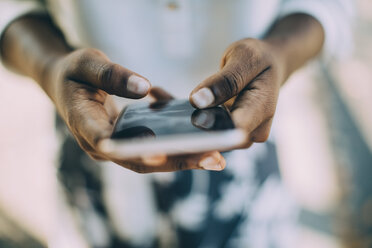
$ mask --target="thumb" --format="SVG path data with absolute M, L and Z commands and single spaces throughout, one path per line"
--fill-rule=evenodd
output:
M 193 90 L 190 96 L 190 101 L 195 107 L 200 108 L 204 108 L 214 106 L 225 102 L 235 96 L 240 92 L 251 82 L 256 78 L 270 68 L 268 66 L 266 69 L 259 64 L 251 63 L 252 62 L 245 63 L 238 61 L 228 63 L 217 73 L 206 79 Z
M 151 87 L 150 83 L 147 79 L 132 71 L 110 61 L 105 54 L 98 50 L 89 48 L 77 51 L 74 56 L 73 61 L 68 67 L 67 74 L 68 79 L 88 84 L 106 91 L 107 93 L 123 97 L 134 98 L 141 98 L 146 96 Z

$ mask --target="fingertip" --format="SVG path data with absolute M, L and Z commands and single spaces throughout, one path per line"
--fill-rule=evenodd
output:
M 225 169 L 226 165 L 226 161 L 224 157 L 221 155 L 220 165 L 221 165 L 222 170 Z
M 226 166 L 226 161 L 222 154 L 220 153 L 222 152 L 216 151 L 214 152 L 215 156 L 219 158 L 219 163 L 222 169 L 223 170 Z
M 150 82 L 144 78 L 133 74 L 133 75 L 130 76 L 127 81 L 127 91 L 130 93 L 141 96 L 145 96 L 149 93 L 151 86 Z
M 159 166 L 165 164 L 167 160 L 167 158 L 166 154 L 156 154 L 158 155 L 154 155 L 142 156 L 141 158 L 143 163 L 147 165 L 154 166 Z
M 202 159 L 200 160 L 199 165 L 202 169 L 214 171 L 219 171 L 223 170 L 226 164 L 225 160 L 219 152 L 215 151 L 207 155 Z
M 105 153 L 111 153 L 113 151 L 114 145 L 111 140 L 107 138 L 108 139 L 103 139 L 98 142 L 97 145 L 97 149 L 102 152 Z
M 201 109 L 206 108 L 213 104 L 213 103 L 215 100 L 212 90 L 206 87 L 204 87 L 191 94 L 190 98 L 190 102 L 196 107 Z

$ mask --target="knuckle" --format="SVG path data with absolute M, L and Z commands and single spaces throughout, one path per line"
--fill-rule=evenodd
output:
M 112 75 L 113 70 L 113 66 L 109 64 L 103 64 L 99 67 L 97 75 L 98 78 L 97 79 L 106 85 L 106 83 L 110 82 Z
M 117 65 L 115 64 L 106 63 L 102 65 L 99 67 L 97 75 L 97 80 L 102 83 L 103 88 L 106 92 L 110 93 L 114 91 L 114 84 L 112 78 L 113 80 L 113 74 L 116 69 Z
M 91 61 L 92 55 L 92 53 L 88 51 L 90 49 L 88 48 L 84 49 L 83 49 L 77 52 L 76 57 L 75 64 L 76 66 L 80 66 L 85 64 Z
M 232 68 L 225 69 L 221 75 L 221 81 L 216 86 L 212 87 L 212 89 L 217 98 L 227 99 L 226 98 L 230 99 L 230 98 L 239 94 L 240 92 L 244 87 L 245 83 L 244 70 L 243 70 L 241 65 L 234 65 L 234 67 Z
M 232 44 L 229 48 L 227 52 L 227 55 L 228 57 L 233 56 L 243 57 L 247 58 L 251 57 L 256 53 L 255 48 L 259 46 L 258 45 L 259 41 L 257 39 L 247 38 L 246 39 L 240 40 Z
M 233 96 L 238 94 L 239 90 L 239 85 L 240 81 L 242 78 L 240 74 L 241 73 L 228 71 L 223 75 L 224 82 L 223 87 L 224 93 L 228 95 L 229 96 Z
M 87 52 L 86 49 L 82 49 L 74 52 L 70 55 L 70 60 L 69 58 L 66 72 L 67 70 L 67 77 L 76 77 L 80 72 L 81 74 L 81 69 L 84 65 L 88 64 L 91 60 L 91 53 Z

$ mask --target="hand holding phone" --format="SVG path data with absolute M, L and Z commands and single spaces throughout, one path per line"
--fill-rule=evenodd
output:
M 135 158 L 160 154 L 175 155 L 193 154 L 214 151 L 223 151 L 235 148 L 244 143 L 246 136 L 242 130 L 236 129 L 228 111 L 223 106 L 219 106 L 207 109 L 196 109 L 192 107 L 188 100 L 166 100 L 153 103 L 140 103 L 129 105 L 122 111 L 117 120 L 111 138 L 106 145 L 109 145 L 111 151 L 126 158 Z

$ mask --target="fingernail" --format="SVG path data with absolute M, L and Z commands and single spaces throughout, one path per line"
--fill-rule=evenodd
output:
M 133 93 L 142 95 L 147 93 L 150 88 L 150 86 L 149 82 L 142 78 L 135 75 L 131 75 L 128 79 L 127 86 L 127 90 Z
M 199 108 L 205 108 L 212 104 L 214 101 L 214 96 L 212 92 L 209 88 L 203 87 L 205 88 L 203 88 L 199 90 L 191 96 L 193 103 Z
M 215 121 L 215 117 L 212 113 L 207 110 L 201 110 L 201 112 L 196 116 L 194 124 L 199 127 L 205 128 L 208 129 L 213 127 Z
M 207 170 L 220 171 L 222 168 L 223 167 L 219 164 L 219 160 L 212 156 L 202 159 L 199 163 L 199 166 Z

